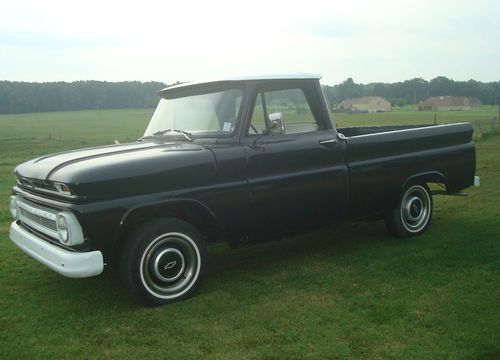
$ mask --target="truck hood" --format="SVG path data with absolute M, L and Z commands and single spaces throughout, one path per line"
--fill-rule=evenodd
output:
M 210 182 L 215 175 L 215 159 L 211 150 L 201 145 L 183 142 L 138 142 L 132 143 L 97 147 L 58 153 L 44 156 L 28 161 L 17 166 L 14 172 L 19 179 L 26 180 L 32 184 L 43 184 L 47 186 L 54 182 L 67 184 L 75 195 L 82 195 L 87 198 L 102 197 L 106 198 L 166 191 L 182 187 L 199 186 L 201 180 L 205 183 Z

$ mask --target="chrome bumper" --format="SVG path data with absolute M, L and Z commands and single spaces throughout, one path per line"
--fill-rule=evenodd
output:
M 104 263 L 101 251 L 83 252 L 71 252 L 51 244 L 41 239 L 19 226 L 16 222 L 12 222 L 9 232 L 10 239 L 20 248 L 29 255 L 56 272 L 67 277 L 74 278 L 82 278 L 98 275 L 103 271 Z

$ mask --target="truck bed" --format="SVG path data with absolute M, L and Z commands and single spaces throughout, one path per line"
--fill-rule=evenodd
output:
M 427 124 L 425 125 L 395 125 L 373 126 L 347 127 L 343 128 L 337 128 L 337 131 L 347 137 L 366 135 L 389 132 L 404 130 L 414 129 L 427 127 L 438 126 L 433 124 Z
M 444 183 L 448 192 L 453 193 L 473 185 L 475 172 L 475 149 L 472 139 L 473 127 L 468 123 L 437 125 L 382 126 L 338 128 L 338 131 L 346 137 L 346 161 L 349 171 L 350 216 L 354 218 L 370 214 L 383 213 L 394 206 L 406 182 L 416 175 L 421 175 L 429 182 Z

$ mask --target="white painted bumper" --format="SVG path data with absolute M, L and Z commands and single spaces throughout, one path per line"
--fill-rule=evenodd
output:
M 16 222 L 12 222 L 9 233 L 10 239 L 20 248 L 29 255 L 56 272 L 67 277 L 76 278 L 82 278 L 98 275 L 103 271 L 104 263 L 101 251 L 83 252 L 71 252 L 51 244 L 44 240 L 40 239 L 21 227 Z

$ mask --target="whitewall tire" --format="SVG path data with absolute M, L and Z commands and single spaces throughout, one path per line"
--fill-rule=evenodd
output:
M 431 221 L 433 209 L 433 205 L 432 196 L 430 190 L 426 184 L 414 183 L 407 186 L 403 192 L 397 204 L 391 212 L 386 217 L 385 222 L 390 233 L 400 237 L 409 237 L 419 235 L 426 231 Z
M 194 227 L 184 221 L 168 218 L 170 219 L 158 219 L 144 224 L 140 227 L 127 239 L 121 255 L 120 266 L 121 277 L 128 291 L 134 298 L 147 305 L 161 305 L 185 299 L 191 296 L 199 288 L 206 266 L 206 249 L 202 237 Z

